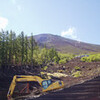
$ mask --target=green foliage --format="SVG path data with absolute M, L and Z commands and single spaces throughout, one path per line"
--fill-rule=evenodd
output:
M 73 58 L 74 58 L 75 55 L 71 54 L 62 54 L 60 53 L 58 54 L 60 59 L 59 62 L 59 64 L 63 64 L 66 63 Z
M 0 32 L 0 67 L 3 68 L 9 66 L 11 66 L 16 65 L 16 66 L 20 65 L 24 65 L 33 64 L 29 62 L 31 62 L 31 58 L 34 56 L 32 56 L 33 54 L 33 50 L 35 47 L 35 45 L 32 45 L 36 43 L 32 36 L 31 35 L 32 41 L 31 39 L 32 43 L 30 43 L 29 38 L 28 40 L 27 35 L 25 38 L 24 33 L 25 32 L 20 32 L 22 33 L 17 36 L 16 36 L 15 32 L 12 31 L 8 32 L 9 31 L 5 32 L 4 31 Z M 29 49 L 32 48 L 31 50 Z
M 62 73 L 65 71 L 63 70 L 57 70 L 57 72 Z
M 47 70 L 48 66 L 46 66 L 42 69 Z
M 82 56 L 81 61 L 85 62 L 89 62 L 100 61 L 100 54 L 93 54 L 89 55 L 89 57 L 83 57 Z
M 75 57 L 74 56 L 73 54 L 62 54 L 57 52 L 54 48 L 48 49 L 45 47 L 41 49 L 40 48 L 34 49 L 34 52 L 33 59 L 35 59 L 35 62 L 39 65 L 44 66 L 48 64 L 48 63 L 52 63 L 57 64 L 57 63 L 61 64 L 68 63 L 66 62 L 70 60 Z
M 72 76 L 74 77 L 78 77 L 82 76 L 81 73 L 81 71 L 75 71 L 77 72 L 73 72 Z
M 65 64 L 67 62 L 66 59 L 60 59 L 59 62 L 59 64 Z
M 54 62 L 55 64 L 59 62 L 59 59 L 58 54 L 56 50 L 52 48 L 51 49 L 43 48 L 42 49 L 38 48 L 35 50 L 34 48 L 34 53 L 33 58 L 34 58 L 36 63 L 39 65 L 45 66 L 46 65 L 49 63 Z
M 62 54 L 57 52 L 54 48 L 48 49 L 47 49 L 45 45 L 44 48 L 39 48 L 37 45 L 33 36 L 33 35 L 32 33 L 30 38 L 29 38 L 23 34 L 25 33 L 23 32 L 21 32 L 17 37 L 15 33 L 15 32 L 12 31 L 8 32 L 9 31 L 5 32 L 4 31 L 0 32 L 0 67 L 7 66 L 11 66 L 16 65 L 14 66 L 28 65 L 32 66 L 37 65 L 45 68 L 43 69 L 45 70 L 48 68 L 43 66 L 47 66 L 46 65 L 51 63 L 56 64 L 63 64 L 67 62 L 73 58 L 74 58 L 74 55 L 72 54 Z
M 74 66 L 75 70 L 80 70 L 80 67 L 76 66 L 75 67 Z
M 58 63 L 60 58 L 59 57 L 57 51 L 53 48 L 52 47 L 49 51 L 49 58 L 50 62 L 53 62 Z
M 42 65 L 43 66 L 47 64 L 49 60 L 48 59 L 48 49 L 45 48 L 41 49 L 38 48 L 35 50 L 34 51 L 33 59 L 35 59 L 35 61 L 38 65 Z

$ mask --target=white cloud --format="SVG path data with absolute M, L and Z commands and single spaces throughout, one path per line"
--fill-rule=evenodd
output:
M 61 32 L 61 36 L 66 37 L 72 38 L 73 39 L 77 39 L 76 28 L 74 27 L 70 27 L 67 31 L 63 31 Z
M 5 29 L 8 24 L 8 19 L 3 17 L 0 17 L 0 30 L 3 29 Z

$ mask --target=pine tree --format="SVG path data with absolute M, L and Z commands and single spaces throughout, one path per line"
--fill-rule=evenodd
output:
M 31 64 L 33 68 L 33 51 L 34 41 L 33 34 L 31 32 L 30 44 L 31 56 Z
M 13 42 L 12 37 L 13 33 L 12 35 L 12 31 L 11 29 L 9 36 L 9 66 L 12 66 L 13 60 L 12 62 L 13 58 Z
M 25 64 L 24 63 L 24 32 L 21 32 L 21 65 Z
M 2 31 L 2 37 L 1 50 L 1 65 L 4 72 L 5 69 L 5 35 L 3 29 Z
M 6 38 L 5 43 L 5 54 L 6 58 L 5 56 L 6 65 L 7 67 L 9 62 L 8 61 L 8 56 L 9 48 L 8 44 L 9 40 L 8 38 L 9 34 L 8 30 L 5 35 L 6 35 L 6 36 L 5 40 Z
M 25 63 L 27 66 L 28 54 L 28 39 L 26 35 L 25 37 Z
M 1 69 L 2 57 L 2 32 L 0 32 L 0 67 Z
M 16 61 L 18 65 L 21 65 L 22 57 L 22 40 L 21 35 L 18 35 L 16 39 Z
M 16 35 L 13 31 L 13 64 L 16 65 L 17 63 L 17 44 L 16 39 Z
M 56 50 L 53 48 L 52 47 L 49 51 L 49 54 L 50 62 L 54 62 L 55 59 L 57 63 L 59 60 L 58 54 Z

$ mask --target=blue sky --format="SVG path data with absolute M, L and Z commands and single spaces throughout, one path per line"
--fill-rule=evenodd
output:
M 100 44 L 100 4 L 100 0 L 0 0 L 0 29 L 8 30 L 12 30 L 11 29 L 17 33 L 18 34 L 22 31 L 24 31 L 25 34 L 30 35 L 32 32 L 34 35 L 44 33 L 49 33 L 59 35 L 68 38 L 95 44 Z

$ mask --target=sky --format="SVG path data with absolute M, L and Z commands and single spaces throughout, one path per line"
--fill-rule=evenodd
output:
M 30 36 L 32 32 L 34 36 L 35 35 L 44 33 L 48 34 L 60 35 L 60 36 L 76 40 L 94 44 L 98 44 L 100 45 L 100 4 L 100 0 L 0 0 L 0 30 L 3 29 L 4 31 L 8 30 L 8 31 L 12 30 L 15 31 L 16 34 L 20 34 L 22 30 L 25 34 L 26 35 Z

